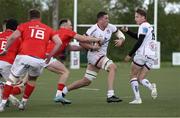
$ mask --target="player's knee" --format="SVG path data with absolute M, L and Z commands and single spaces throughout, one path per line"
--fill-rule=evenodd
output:
M 109 70 L 109 66 L 113 64 L 113 61 L 109 59 L 106 57 L 105 57 L 102 63 L 102 69 L 107 70 Z M 114 63 L 114 65 L 115 65 L 115 64 Z
M 137 74 L 130 72 L 130 78 L 138 78 L 139 79 L 139 77 L 137 75 Z
M 59 72 L 60 75 L 61 73 L 63 77 L 68 78 L 70 73 L 68 69 L 64 69 L 63 71 Z
M 117 70 L 117 66 L 113 63 L 109 65 L 108 70 L 111 71 L 116 71 Z
M 87 80 L 91 81 L 95 79 L 97 75 L 97 72 L 89 70 L 86 70 L 85 76 L 84 76 Z
M 89 79 L 85 78 L 83 80 L 83 85 L 86 86 L 90 85 L 91 83 L 91 81 Z
M 130 73 L 130 77 L 133 78 L 139 78 L 138 75 L 139 71 L 138 71 L 135 69 L 131 69 Z
M 67 76 L 69 76 L 70 73 L 68 69 L 64 69 L 66 70 L 64 71 Z
M 140 73 L 142 74 L 138 75 L 138 80 L 141 81 L 146 77 L 146 74 L 144 73 Z

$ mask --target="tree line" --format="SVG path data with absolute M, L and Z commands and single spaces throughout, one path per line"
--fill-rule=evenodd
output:
M 141 0 L 108 0 L 78 0 L 78 18 L 77 20 L 78 24 L 92 24 L 96 23 L 96 15 L 98 11 L 108 11 L 110 18 L 110 22 L 114 24 L 135 24 L 134 19 L 134 9 L 138 7 L 143 7 L 145 3 Z M 167 14 L 164 10 L 167 4 L 167 2 L 180 4 L 178 0 L 159 0 L 158 5 L 158 33 L 157 35 L 158 39 L 161 43 L 161 61 L 171 61 L 172 56 L 172 52 L 180 52 L 180 27 L 179 29 L 180 23 L 180 13 L 171 13 Z M 27 14 L 29 9 L 33 8 L 37 8 L 41 10 L 42 14 L 42 20 L 46 25 L 52 26 L 52 16 L 53 6 L 52 4 L 54 0 L 0 0 L 0 23 L 2 23 L 4 19 L 9 18 L 16 18 L 20 22 L 25 22 L 28 18 Z M 113 37 L 108 48 L 108 56 L 114 60 L 112 61 L 122 61 L 125 55 L 130 51 L 133 46 L 135 42 L 132 38 L 126 35 L 126 42 L 122 48 L 114 48 Z M 70 18 L 73 22 L 73 0 L 59 0 L 59 19 L 64 18 Z M 149 9 L 147 10 L 148 16 L 148 20 L 152 25 L 153 21 L 154 13 L 153 8 L 154 10 L 154 5 L 153 0 L 149 0 L 149 4 L 146 7 Z M 78 33 L 83 34 L 88 28 L 78 28 Z M 137 31 L 137 28 L 131 28 L 133 31 Z M 81 52 L 81 56 L 85 54 L 85 52 Z

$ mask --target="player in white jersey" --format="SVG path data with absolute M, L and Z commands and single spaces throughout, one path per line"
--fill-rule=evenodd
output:
M 131 67 L 131 73 L 130 77 L 131 77 L 130 83 L 134 93 L 135 98 L 134 99 L 130 104 L 141 104 L 142 102 L 139 91 L 139 82 L 144 86 L 148 88 L 151 92 L 151 95 L 154 100 L 157 96 L 156 84 L 154 83 L 150 84 L 149 80 L 145 79 L 150 69 L 151 69 L 155 59 L 156 59 L 155 51 L 156 49 L 156 44 L 154 35 L 154 31 L 151 25 L 147 22 L 146 17 L 146 13 L 145 11 L 141 9 L 137 9 L 135 13 L 135 20 L 138 25 L 140 25 L 138 31 L 138 33 L 134 33 L 129 30 L 128 29 L 127 27 L 123 27 L 122 30 L 134 38 L 137 39 L 137 43 L 135 44 L 133 48 L 125 58 L 125 61 L 128 62 L 132 57 L 135 53 Z
M 96 77 L 100 69 L 103 69 L 109 72 L 108 77 L 108 82 L 107 101 L 108 103 L 115 102 L 121 102 L 122 100 L 118 98 L 120 97 L 115 96 L 114 89 L 114 82 L 116 70 L 117 67 L 116 66 L 113 62 L 112 60 L 108 59 L 106 55 L 107 51 L 107 49 L 112 33 L 115 33 L 118 39 L 116 40 L 115 41 L 115 46 L 119 46 L 120 47 L 123 43 L 125 39 L 125 38 L 124 34 L 113 25 L 111 24 L 109 24 L 109 18 L 107 13 L 105 12 L 99 12 L 97 15 L 97 23 L 87 30 L 86 35 L 95 37 L 103 39 L 102 43 L 101 44 L 95 43 L 92 45 L 100 45 L 100 49 L 95 51 L 93 50 L 89 50 L 88 53 L 87 57 L 88 59 L 88 64 L 85 75 L 84 76 L 81 80 L 78 80 L 69 85 L 63 89 L 63 94 L 65 94 L 69 91 L 80 88 L 86 86 L 90 85 L 90 84 Z M 80 43 L 81 46 L 86 48 L 91 44 Z M 58 100 L 60 101 L 62 100 L 62 96 L 58 96 L 60 97 L 57 97 L 57 102 Z

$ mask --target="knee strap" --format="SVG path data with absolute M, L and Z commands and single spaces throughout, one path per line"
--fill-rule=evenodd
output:
M 91 81 L 95 79 L 97 75 L 97 72 L 89 70 L 86 70 L 85 77 L 89 80 Z
M 105 57 L 102 63 L 102 69 L 107 70 L 109 66 L 109 65 L 113 63 L 113 61 L 109 59 L 106 57 Z

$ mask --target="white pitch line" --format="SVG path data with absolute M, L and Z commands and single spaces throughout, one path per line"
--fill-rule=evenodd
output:
M 81 88 L 79 89 L 84 90 L 95 91 L 99 91 L 101 89 L 91 88 Z
M 120 98 L 132 98 L 132 96 L 123 96 L 121 97 L 120 95 Z

